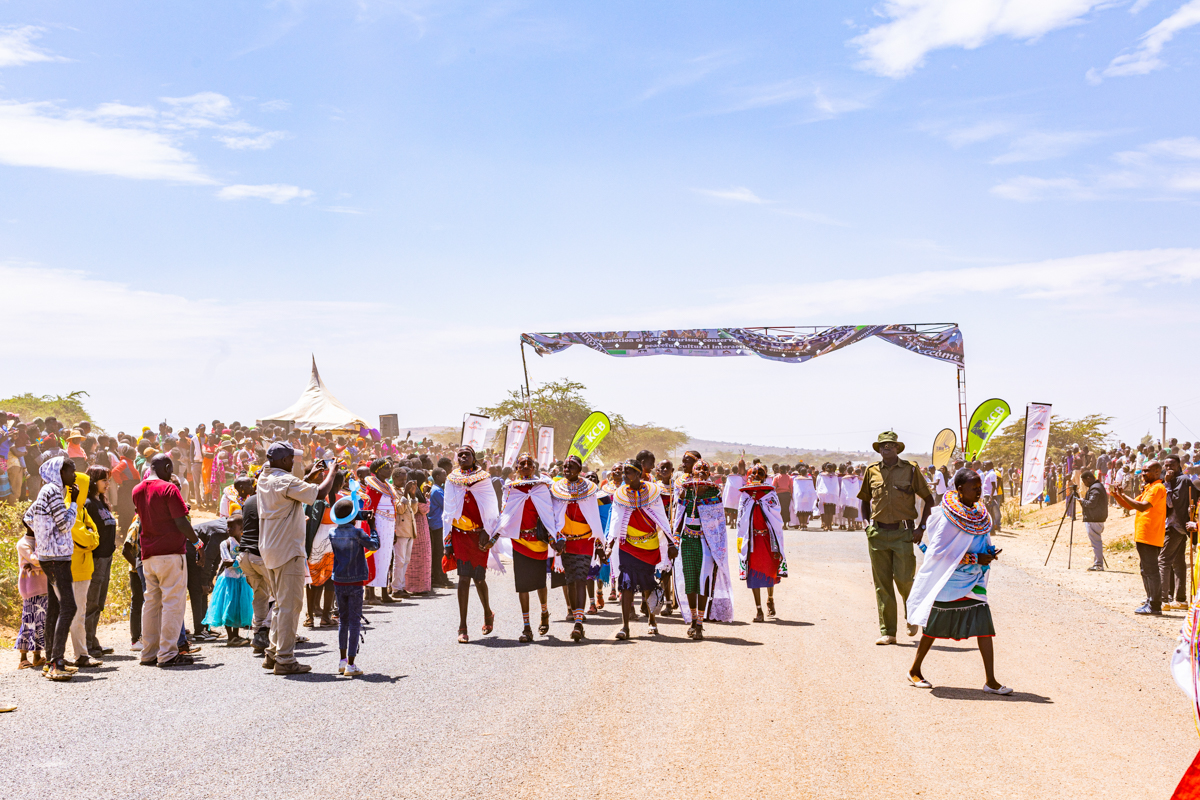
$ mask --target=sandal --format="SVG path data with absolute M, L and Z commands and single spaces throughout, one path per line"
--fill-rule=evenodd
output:
M 615 638 L 618 640 L 627 640 L 629 637 L 629 632 L 625 629 L 621 629 L 616 633 Z
M 656 624 L 650 624 L 647 630 L 648 634 L 652 636 L 657 636 L 659 632 Z
M 596 603 L 592 602 L 589 606 L 586 612 L 589 615 L 594 615 L 598 613 L 598 608 Z
M 531 627 L 526 626 L 517 640 L 521 643 L 529 643 L 533 641 L 533 635 Z
M 598 593 L 595 600 L 593 604 L 597 609 L 603 609 L 605 606 L 605 601 L 602 593 Z
M 695 637 L 695 622 L 688 626 L 686 633 L 687 638 L 692 639 Z
M 774 603 L 773 598 L 768 598 L 767 603 L 767 616 L 772 618 L 776 617 L 776 612 Z
M 694 640 L 699 641 L 704 639 L 703 628 L 702 624 L 697 624 L 694 637 Z
M 617 598 L 615 590 L 611 590 L 609 594 L 608 599 L 609 602 L 616 602 L 618 598 Z
M 542 612 L 538 632 L 541 635 L 546 635 L 550 629 L 550 616 L 549 612 Z M 573 620 L 573 615 L 568 619 Z
M 309 628 L 314 628 L 314 620 L 312 614 L 307 614 L 304 620 L 303 626 Z
M 495 615 L 494 612 L 490 615 L 485 615 L 484 622 L 482 629 L 483 634 L 486 635 L 492 633 L 494 626 L 494 621 Z
M 765 617 L 762 608 L 758 606 L 756 615 L 753 620 L 755 622 L 765 622 Z
M 576 623 L 569 637 L 574 641 L 580 641 L 585 637 L 584 628 L 582 623 Z
M 469 642 L 469 638 L 467 630 L 465 627 L 459 629 L 458 636 L 458 643 L 464 644 Z

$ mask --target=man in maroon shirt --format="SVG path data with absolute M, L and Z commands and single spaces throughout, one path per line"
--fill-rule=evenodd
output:
M 197 542 L 199 538 L 192 528 L 180 490 L 172 481 L 172 461 L 168 454 L 160 453 L 150 461 L 151 476 L 133 489 L 133 502 L 140 521 L 140 548 L 145 584 L 142 624 L 143 646 L 141 661 L 142 666 L 175 666 L 193 664 L 193 656 L 178 653 L 178 638 L 183 625 L 187 592 L 186 541 Z

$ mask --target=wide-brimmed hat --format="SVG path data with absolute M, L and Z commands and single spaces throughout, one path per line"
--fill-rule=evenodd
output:
M 75 440 L 81 440 L 85 438 L 84 434 L 77 429 L 72 429 L 66 437 L 68 441 Z
M 903 442 L 899 440 L 897 434 L 893 431 L 886 431 L 879 434 L 876 442 L 871 445 L 876 452 L 880 452 L 880 445 L 884 443 L 893 443 L 897 445 L 897 453 L 903 452 L 905 446 Z

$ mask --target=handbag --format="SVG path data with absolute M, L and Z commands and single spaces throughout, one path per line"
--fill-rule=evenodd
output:
M 33 573 L 32 565 L 26 564 L 22 570 L 18 580 L 19 593 L 23 600 L 48 593 L 48 584 L 47 577 L 44 572 Z
M 457 568 L 457 561 L 449 555 L 443 555 L 441 565 L 442 571 L 445 573 L 455 572 Z

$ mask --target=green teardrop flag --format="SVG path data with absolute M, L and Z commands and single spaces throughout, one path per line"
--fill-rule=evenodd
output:
M 939 432 L 935 438 L 932 450 L 932 463 L 934 467 L 941 468 L 949 465 L 957 443 L 956 433 L 951 429 L 947 428 Z
M 1010 407 L 1006 402 L 1000 399 L 993 398 L 985 401 L 978 406 L 971 418 L 967 433 L 966 456 L 968 460 L 975 460 L 1001 424 L 1010 414 Z
M 576 455 L 585 463 L 590 456 L 611 430 L 610 419 L 602 412 L 596 411 L 589 415 L 576 432 L 572 439 L 572 443 L 567 455 Z

